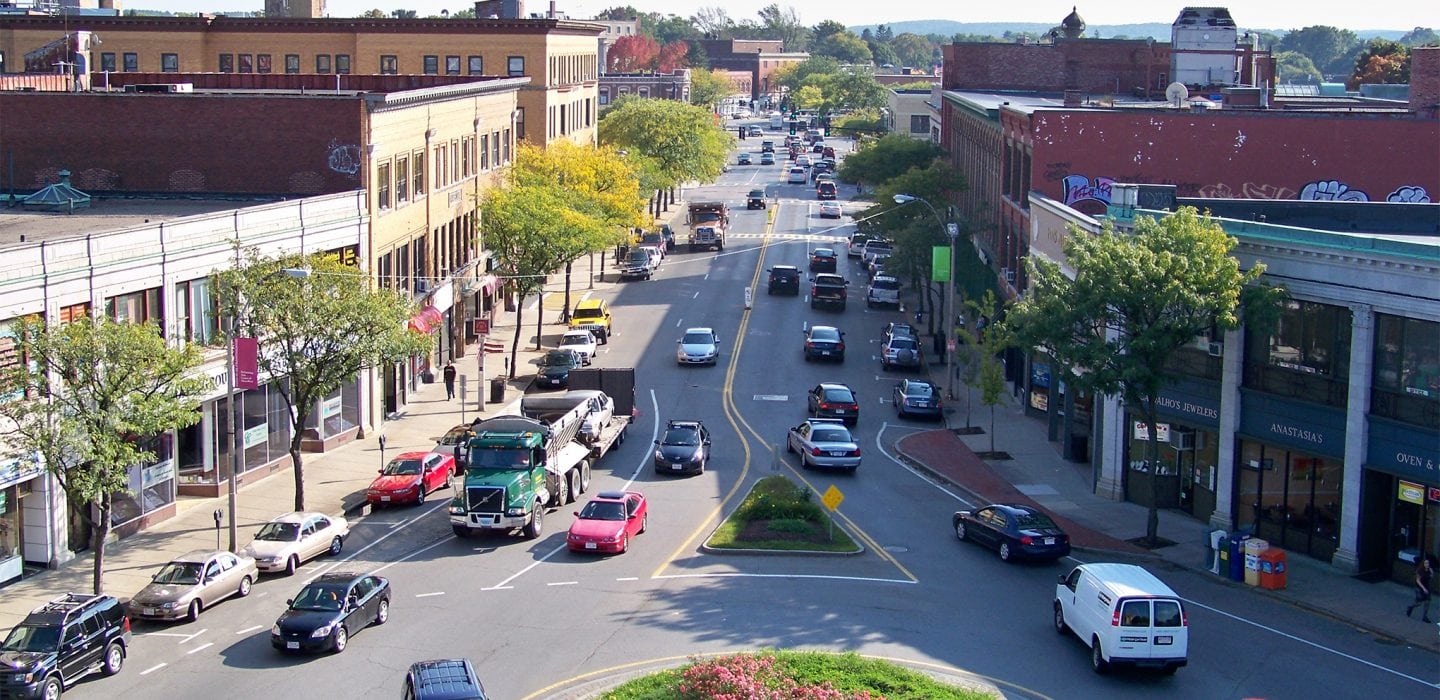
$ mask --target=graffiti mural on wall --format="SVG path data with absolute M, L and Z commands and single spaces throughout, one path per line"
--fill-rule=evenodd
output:
M 1319 201 L 1348 201 L 1361 202 L 1372 201 L 1368 194 L 1362 190 L 1351 188 L 1348 184 L 1338 180 L 1321 180 L 1309 183 L 1302 189 L 1298 198 L 1302 200 Z M 1424 187 L 1408 185 L 1393 190 L 1383 201 L 1397 203 L 1427 203 L 1431 200 Z
M 327 165 L 332 171 L 352 177 L 356 176 L 360 167 L 361 159 L 358 145 L 350 145 L 340 144 L 332 140 L 327 148 Z
M 1096 177 L 1093 182 L 1086 176 L 1072 174 L 1064 177 L 1062 181 L 1064 192 L 1064 202 L 1068 207 L 1080 202 L 1096 202 L 1106 206 L 1110 203 L 1112 186 L 1115 180 L 1105 177 Z
M 1387 202 L 1403 203 L 1430 203 L 1431 199 L 1424 187 L 1416 186 L 1402 186 L 1391 192 L 1386 199 Z

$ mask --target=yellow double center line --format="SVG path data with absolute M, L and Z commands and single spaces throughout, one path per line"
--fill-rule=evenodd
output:
M 722 388 L 722 405 L 727 421 L 740 439 L 743 455 L 742 469 L 736 481 L 712 511 L 702 520 L 691 534 L 652 574 L 652 578 L 659 577 L 670 564 L 694 544 L 695 540 L 710 528 L 712 523 L 746 483 L 752 460 L 752 451 L 744 434 L 748 432 L 761 445 L 768 444 L 768 440 L 750 425 L 734 402 L 733 386 L 751 315 L 751 309 L 745 309 L 742 314 Z M 914 584 L 919 580 L 902 564 L 849 517 L 837 509 L 832 514 L 838 519 L 875 554 L 892 564 Z M 767 210 L 767 223 L 756 266 L 749 287 L 751 299 L 756 295 L 779 208 L 779 204 Z M 792 476 L 816 494 L 822 493 L 787 461 L 780 461 Z

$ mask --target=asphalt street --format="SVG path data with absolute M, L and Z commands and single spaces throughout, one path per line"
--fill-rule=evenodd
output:
M 449 494 L 438 492 L 426 506 L 364 512 L 340 557 L 308 563 L 295 577 L 266 576 L 248 598 L 227 600 L 191 624 L 137 624 L 132 661 L 117 678 L 81 682 L 72 697 L 396 697 L 411 661 L 468 656 L 495 698 L 577 697 L 596 683 L 704 654 L 769 647 L 856 651 L 973 677 L 1011 697 L 1256 697 L 1434 697 L 1439 674 L 1433 653 L 1382 644 L 1330 620 L 1178 570 L 1156 572 L 1189 601 L 1190 665 L 1171 677 L 1143 673 L 1093 674 L 1080 640 L 1055 634 L 1049 613 L 1056 578 L 1075 562 L 1007 565 L 985 550 L 954 540 L 950 513 L 971 503 L 892 458 L 895 439 L 934 424 L 897 419 L 888 401 L 899 376 L 881 371 L 877 355 L 880 329 L 900 312 L 865 309 L 863 271 L 842 253 L 852 214 L 865 205 L 847 202 L 844 220 L 820 220 L 812 186 L 783 184 L 783 166 L 733 166 L 718 184 L 687 193 L 690 199 L 724 199 L 732 204 L 732 231 L 724 251 L 687 253 L 682 244 L 653 278 L 596 291 L 612 302 L 617 332 L 595 366 L 635 366 L 640 415 L 626 442 L 597 465 L 591 490 L 637 488 L 652 500 L 649 528 L 624 556 L 596 557 L 566 553 L 563 533 L 578 505 L 550 512 L 541 538 L 452 536 L 443 511 Z M 755 480 L 778 472 L 801 480 L 818 493 L 834 484 L 846 496 L 836 517 L 867 550 L 855 556 L 722 556 L 702 552 L 701 542 Z M 393 604 L 389 623 L 354 633 L 343 655 L 281 656 L 269 648 L 269 627 L 306 579 L 328 570 L 377 571 L 392 582 Z M 805 392 L 820 381 L 843 381 L 856 389 L 862 408 L 857 429 L 865 461 L 854 475 L 802 471 L 784 450 L 785 431 L 805 418 Z M 841 252 L 840 272 L 852 280 L 845 312 L 810 311 L 807 297 L 767 296 L 763 269 L 776 263 L 805 267 L 811 247 L 834 244 Z M 671 418 L 701 419 L 714 433 L 713 460 L 702 475 L 681 478 L 653 473 L 650 442 Z M 677 367 L 673 356 L 676 339 L 692 326 L 713 326 L 721 338 L 721 361 L 714 367 Z M 804 363 L 801 354 L 803 330 L 819 322 L 847 332 L 844 364 Z M 745 211 L 745 192 L 763 186 L 772 200 L 768 211 Z M 753 309 L 744 308 L 745 290 L 754 287 Z M 760 140 L 751 138 L 741 148 L 758 151 Z

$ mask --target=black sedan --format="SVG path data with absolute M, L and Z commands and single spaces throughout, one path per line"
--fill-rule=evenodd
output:
M 540 362 L 540 367 L 535 380 L 535 384 L 540 387 L 553 388 L 567 388 L 571 370 L 582 366 L 583 361 L 575 350 L 563 349 L 549 350 Z
M 852 389 L 845 384 L 835 383 L 820 383 L 809 391 L 807 399 L 809 413 L 814 417 L 840 419 L 847 425 L 853 426 L 857 423 L 860 409 L 857 398 Z
M 388 621 L 391 593 L 389 581 L 383 577 L 353 572 L 333 572 L 322 575 L 304 587 L 296 597 L 288 601 L 288 607 L 271 629 L 271 643 L 274 648 L 283 652 L 344 651 L 350 635 L 372 624 L 381 625 Z
M 829 326 L 812 326 L 807 333 L 804 348 L 804 358 L 806 362 L 818 359 L 827 359 L 843 362 L 845 350 L 844 333 L 837 328 Z
M 952 517 L 952 524 L 958 540 L 970 540 L 997 550 L 1001 559 L 1008 562 L 1018 558 L 1041 559 L 1057 559 L 1070 554 L 1070 542 L 1068 536 L 1043 512 L 1030 506 L 1015 504 L 995 504 L 986 506 L 974 512 L 958 511 Z
M 653 457 L 655 472 L 660 473 L 703 473 L 708 460 L 711 437 L 701 421 L 672 420 L 667 422 L 666 431 L 663 437 L 655 442 L 655 449 Z
M 837 257 L 834 249 L 821 247 L 814 249 L 811 253 L 809 265 L 810 271 L 814 272 L 835 273 L 837 265 Z

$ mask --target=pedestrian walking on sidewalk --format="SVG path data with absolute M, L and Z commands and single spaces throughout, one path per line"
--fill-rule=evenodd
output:
M 1415 581 L 1414 602 L 1407 607 L 1407 617 L 1411 616 L 1415 607 L 1421 607 L 1422 613 L 1422 621 L 1428 623 L 1432 622 L 1429 617 L 1430 601 L 1433 596 L 1433 590 L 1432 586 L 1434 569 L 1430 555 L 1425 555 L 1421 559 L 1416 570 Z
M 453 400 L 455 397 L 455 385 L 457 373 L 456 369 L 452 363 L 447 363 L 443 370 L 443 378 L 447 394 L 447 400 Z

